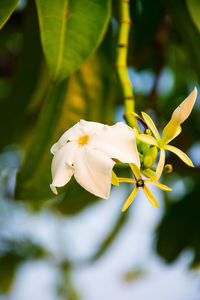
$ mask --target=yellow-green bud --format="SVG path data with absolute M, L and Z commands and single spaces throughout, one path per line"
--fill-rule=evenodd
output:
M 152 135 L 152 133 L 150 129 L 148 128 L 144 130 L 146 131 L 144 133 L 148 135 Z
M 168 174 L 169 173 L 173 172 L 173 168 L 171 164 L 166 164 L 165 166 L 165 170 Z
M 148 168 L 152 166 L 152 159 L 150 155 L 148 155 L 144 157 L 144 159 L 143 163 L 146 168 Z
M 151 146 L 145 154 L 144 159 L 144 161 L 143 162 L 145 167 L 148 168 L 152 166 L 154 164 L 157 157 L 157 152 L 158 154 L 157 147 L 155 146 L 152 147 Z
M 144 170 L 141 170 L 141 171 L 144 176 L 153 180 L 155 179 L 155 173 L 152 171 L 154 170 L 152 170 L 148 168 Z
M 146 143 L 141 142 L 140 148 L 141 152 L 145 155 L 146 153 L 149 149 L 150 145 Z
M 155 162 L 157 157 L 158 151 L 156 146 L 153 146 L 149 149 L 148 154 L 151 155 L 152 161 L 152 166 Z

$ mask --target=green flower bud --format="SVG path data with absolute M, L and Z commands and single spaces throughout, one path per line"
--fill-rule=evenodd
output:
M 141 171 L 144 176 L 153 180 L 155 179 L 155 173 L 153 172 L 154 171 L 149 168 L 146 169 Z
M 141 142 L 140 148 L 141 152 L 145 155 L 146 153 L 149 149 L 150 145 L 146 143 Z
M 152 166 L 154 164 L 157 157 L 157 152 L 158 154 L 157 147 L 155 146 L 153 146 L 148 149 L 148 150 L 145 154 L 143 163 L 146 168 L 148 168 Z
M 148 168 L 152 166 L 152 159 L 150 155 L 146 155 L 144 158 L 144 159 L 143 163 L 146 168 Z
M 158 151 L 156 146 L 153 146 L 149 149 L 148 154 L 149 155 L 151 155 L 152 161 L 152 166 L 155 162 L 157 157 Z

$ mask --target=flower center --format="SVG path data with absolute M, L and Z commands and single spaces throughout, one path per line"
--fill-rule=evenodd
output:
M 85 135 L 78 138 L 78 145 L 81 146 L 87 145 L 89 141 L 90 137 L 87 135 Z
M 144 181 L 142 179 L 138 179 L 140 180 L 137 180 L 136 185 L 137 187 L 141 187 L 144 186 Z

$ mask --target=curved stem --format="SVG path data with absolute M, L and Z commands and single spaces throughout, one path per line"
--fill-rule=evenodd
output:
M 117 52 L 116 67 L 119 78 L 121 82 L 122 87 L 124 96 L 125 114 L 127 122 L 129 125 L 138 129 L 138 125 L 137 124 L 136 119 L 133 115 L 129 115 L 130 112 L 134 112 L 135 106 L 134 96 L 131 84 L 128 76 L 127 67 L 127 61 L 128 43 L 130 27 L 132 22 L 131 22 L 129 10 L 129 0 L 119 0 L 120 2 L 120 22 L 118 42 L 117 48 Z

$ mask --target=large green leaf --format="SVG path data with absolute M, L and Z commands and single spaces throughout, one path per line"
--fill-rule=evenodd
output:
M 10 143 L 16 142 L 23 137 L 24 130 L 29 129 L 31 121 L 29 118 L 24 127 L 24 122 L 26 117 L 25 114 L 27 108 L 33 96 L 39 80 L 40 79 L 41 67 L 43 59 L 43 55 L 40 43 L 39 31 L 36 9 L 31 1 L 26 9 L 26 15 L 24 20 L 22 32 L 23 44 L 20 55 L 15 68 L 16 70 L 14 74 L 8 96 L 4 100 L 0 102 L 0 148 Z M 45 83 L 44 80 L 42 85 L 46 87 L 48 78 L 46 75 Z M 30 130 L 28 134 L 30 135 Z
M 24 163 L 17 177 L 16 194 L 16 198 L 36 202 L 54 197 L 48 185 L 51 183 L 51 175 L 50 171 L 52 156 L 50 153 L 50 146 L 55 143 L 62 133 L 82 118 L 107 123 L 112 123 L 112 104 L 115 92 L 113 83 L 115 82 L 113 79 L 114 74 L 112 67 L 109 63 L 109 49 L 105 47 L 90 58 L 80 69 L 60 84 L 52 86 L 41 113 L 36 136 L 33 141 L 26 156 Z M 57 209 L 66 213 L 73 213 L 78 211 L 93 200 L 94 196 L 77 186 L 70 190 L 70 194 L 68 186 L 64 188 L 63 198 L 66 198 L 66 205 L 57 205 Z
M 198 81 L 199 81 L 200 75 L 200 57 L 199 53 L 200 45 L 200 34 L 199 32 L 193 23 L 190 17 L 185 1 L 179 0 L 173 1 L 175 0 L 169 0 L 167 1 L 162 1 L 165 6 L 172 17 L 172 25 L 175 30 L 176 35 L 177 33 L 176 39 L 175 39 L 177 44 L 177 37 L 179 38 L 181 42 L 181 46 L 187 56 L 187 60 L 191 63 L 190 64 L 196 72 L 198 77 Z
M 19 1 L 20 0 L 5 0 L 7 1 L 2 0 L 1 2 L 0 0 L 0 29 L 2 28 L 9 18 L 15 9 Z
M 194 23 L 200 32 L 200 1 L 198 0 L 188 0 L 186 1 L 187 3 L 188 9 L 192 18 L 192 19 Z
M 53 81 L 59 81 L 65 78 L 74 71 L 93 53 L 103 37 L 110 15 L 110 0 L 61 0 L 57 1 L 53 0 L 45 1 L 47 0 L 36 0 L 40 26 L 42 44 L 50 70 L 51 76 Z

